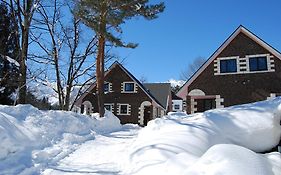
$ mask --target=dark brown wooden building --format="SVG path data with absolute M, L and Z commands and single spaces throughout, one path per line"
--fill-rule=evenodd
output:
M 118 62 L 114 62 L 105 74 L 105 82 L 104 86 L 105 94 L 105 108 L 115 114 L 120 120 L 122 124 L 128 123 L 132 123 L 142 125 L 146 125 L 149 120 L 162 116 L 169 112 L 171 108 L 171 89 L 169 83 L 163 83 L 143 84 L 138 81 L 131 73 Z M 98 110 L 97 98 L 95 93 L 96 91 L 96 84 L 94 83 L 78 100 L 75 104 L 74 111 L 90 115 Z
M 185 100 L 187 113 L 203 112 L 203 111 L 214 108 L 220 108 L 239 104 L 243 104 L 253 102 L 264 100 L 277 96 L 281 93 L 281 54 L 275 49 L 243 26 L 239 26 L 231 35 L 211 56 L 202 66 L 184 85 L 177 94 L 177 95 Z

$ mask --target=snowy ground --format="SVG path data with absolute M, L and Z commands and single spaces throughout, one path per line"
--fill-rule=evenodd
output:
M 140 174 L 144 175 L 151 174 L 158 174 L 217 175 L 221 174 L 242 175 L 281 175 L 281 153 L 258 154 L 257 152 L 262 152 L 270 149 L 278 144 L 281 134 L 281 97 L 273 100 L 221 109 L 213 110 L 193 115 L 187 115 L 180 113 L 173 113 L 160 119 L 150 121 L 147 127 L 141 128 L 135 125 L 120 125 L 119 119 L 107 112 L 105 118 L 89 117 L 70 112 L 52 111 L 40 111 L 28 105 L 21 105 L 14 107 L 0 106 L 0 175 L 15 174 L 28 175 L 41 174 L 45 175 L 68 174 L 95 174 L 104 175 L 113 174 L 123 175 Z
M 122 128 L 121 131 L 110 133 L 112 134 L 101 135 L 97 136 L 94 140 L 86 142 L 82 145 L 74 152 L 64 159 L 59 162 L 57 166 L 49 168 L 43 172 L 44 175 L 59 174 L 107 174 L 120 174 L 122 171 L 122 161 L 126 159 L 126 152 L 128 148 L 132 143 L 137 134 L 139 127 L 131 125 L 127 125 Z

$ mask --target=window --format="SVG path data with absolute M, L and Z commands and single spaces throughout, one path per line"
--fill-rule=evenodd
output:
M 127 92 L 134 92 L 135 90 L 135 83 L 124 83 L 124 91 Z
M 107 110 L 112 112 L 112 105 L 110 104 L 104 104 L 104 108 Z
M 250 70 L 251 71 L 262 71 L 267 70 L 267 57 L 252 57 L 254 58 L 249 58 Z
M 128 105 L 120 105 L 120 114 L 128 114 Z
M 215 109 L 216 108 L 216 104 L 214 99 L 205 99 L 204 102 L 204 108 L 205 112 L 206 110 Z
M 104 92 L 109 92 L 109 83 L 105 83 L 104 86 Z
M 235 59 L 228 59 L 226 60 L 220 60 L 220 73 L 228 73 L 237 72 L 237 60 Z
M 118 114 L 121 115 L 130 115 L 130 105 L 128 104 L 118 104 L 119 109 L 118 110 Z
M 174 109 L 179 110 L 180 109 L 180 105 L 176 104 L 178 105 L 174 105 Z

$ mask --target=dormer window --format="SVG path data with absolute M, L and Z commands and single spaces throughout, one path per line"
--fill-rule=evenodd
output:
M 261 57 L 255 57 L 249 58 L 249 63 L 250 71 L 264 71 L 268 70 L 267 65 L 267 57 L 265 56 Z
M 224 60 L 220 60 L 220 73 L 232 73 L 237 72 L 237 59 L 226 59 Z

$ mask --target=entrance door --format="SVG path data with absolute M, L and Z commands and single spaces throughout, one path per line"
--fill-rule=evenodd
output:
M 216 104 L 215 99 L 198 99 L 196 100 L 197 104 L 196 106 L 197 110 L 196 112 L 202 112 L 212 109 L 216 108 Z
M 144 125 L 146 126 L 149 120 L 150 122 L 151 118 L 151 116 L 150 118 L 151 114 L 151 109 L 150 111 L 151 107 L 149 106 L 145 106 L 144 109 Z

